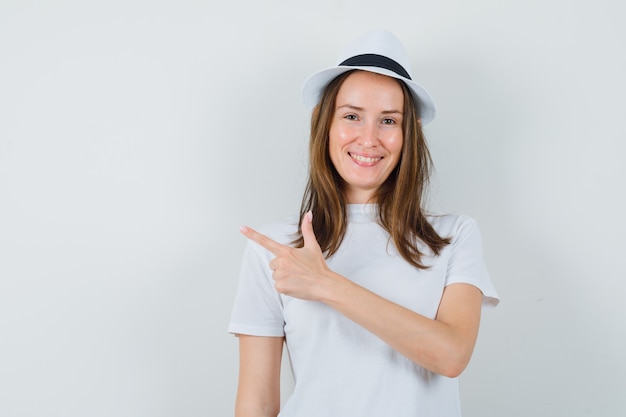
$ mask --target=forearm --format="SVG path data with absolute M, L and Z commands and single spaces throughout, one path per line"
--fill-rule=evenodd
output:
M 466 291 L 470 297 L 465 306 L 455 307 L 450 311 L 445 311 L 434 320 L 426 317 L 377 295 L 337 274 L 332 273 L 322 291 L 320 300 L 379 337 L 397 351 L 419 365 L 436 373 L 452 377 L 461 373 L 469 361 L 475 343 L 478 327 L 479 315 L 480 292 L 474 288 L 457 288 L 455 292 Z M 462 311 L 465 309 L 473 311 L 473 313 Z M 463 316 L 461 323 L 456 319 Z M 479 313 L 475 313 L 477 304 Z
M 456 376 L 464 370 L 471 356 L 478 332 L 482 295 L 476 287 L 468 284 L 454 284 L 446 286 L 440 301 L 436 319 L 427 318 L 377 295 L 339 275 L 329 269 L 314 235 L 310 214 L 303 218 L 301 227 L 305 244 L 303 248 L 294 248 L 280 244 L 251 229 L 245 227 L 241 229 L 245 235 L 274 254 L 275 258 L 269 263 L 277 292 L 299 299 L 321 301 L 376 335 L 396 350 L 414 362 L 427 369 L 446 376 Z

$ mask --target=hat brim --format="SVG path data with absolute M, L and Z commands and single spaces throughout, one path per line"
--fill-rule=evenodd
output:
M 436 112 L 434 103 L 429 93 L 420 85 L 391 71 L 384 68 L 376 67 L 342 66 L 334 67 L 319 71 L 307 78 L 302 89 L 302 97 L 306 106 L 312 109 L 319 103 L 323 90 L 333 79 L 342 74 L 349 71 L 356 70 L 366 71 L 388 76 L 404 82 L 411 91 L 418 107 L 420 119 L 423 125 L 434 119 Z

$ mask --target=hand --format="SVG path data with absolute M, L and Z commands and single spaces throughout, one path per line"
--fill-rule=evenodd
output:
M 326 264 L 323 254 L 315 236 L 312 225 L 312 213 L 308 212 L 302 219 L 301 229 L 305 245 L 301 248 L 295 248 L 278 243 L 266 236 L 244 225 L 239 229 L 246 237 L 257 243 L 272 253 L 275 257 L 268 265 L 272 269 L 276 289 L 279 293 L 306 300 L 321 300 L 322 288 L 325 278 L 330 277 L 332 273 Z

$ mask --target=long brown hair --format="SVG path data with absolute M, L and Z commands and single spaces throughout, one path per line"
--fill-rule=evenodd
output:
M 432 160 L 422 131 L 418 108 L 408 87 L 399 80 L 404 96 L 403 139 L 401 158 L 393 171 L 376 192 L 373 200 L 378 204 L 379 222 L 388 233 L 399 253 L 407 262 L 420 269 L 427 268 L 422 262 L 423 253 L 418 246 L 421 241 L 436 255 L 449 243 L 451 239 L 439 236 L 427 220 L 422 206 L 428 187 L 432 164 Z M 354 71 L 349 71 L 335 78 L 324 90 L 319 104 L 313 110 L 311 121 L 311 131 L 309 149 L 309 176 L 302 201 L 300 212 L 300 224 L 305 214 L 311 210 L 313 214 L 312 226 L 321 249 L 328 257 L 332 256 L 339 248 L 347 229 L 347 199 L 344 192 L 344 182 L 332 163 L 329 153 L 329 132 L 335 110 L 336 97 L 342 84 Z M 294 242 L 297 248 L 304 246 L 300 226 Z

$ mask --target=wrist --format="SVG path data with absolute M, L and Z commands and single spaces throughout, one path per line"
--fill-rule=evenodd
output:
M 351 285 L 355 285 L 350 280 L 339 274 L 329 270 L 325 276 L 324 283 L 320 288 L 320 292 L 319 301 L 329 305 L 333 305 L 340 302 Z

